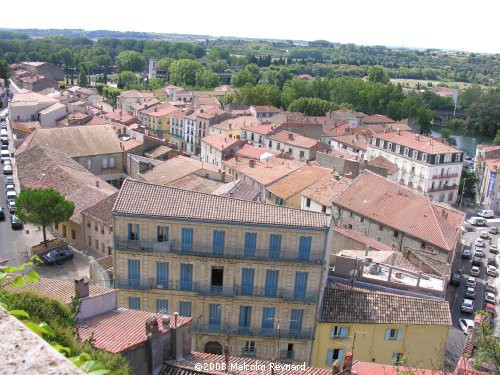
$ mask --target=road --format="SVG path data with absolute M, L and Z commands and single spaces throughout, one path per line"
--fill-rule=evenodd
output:
M 10 215 L 7 208 L 5 182 L 5 176 L 1 173 L 0 182 L 0 205 L 4 208 L 5 216 L 5 220 L 0 221 L 0 258 L 7 259 L 10 261 L 6 265 L 18 265 L 27 261 L 26 255 L 26 247 L 25 240 L 22 229 L 14 230 L 11 228 L 10 219 L 9 221 Z M 9 146 L 9 152 L 14 152 L 13 147 L 12 134 L 9 128 L 9 135 L 10 139 Z M 17 184 L 15 189 L 19 191 Z
M 462 278 L 459 286 L 449 286 L 446 295 L 446 300 L 450 302 L 453 326 L 450 330 L 446 347 L 446 356 L 454 365 L 462 353 L 466 341 L 466 335 L 460 330 L 458 321 L 460 318 L 469 319 L 474 319 L 474 314 L 461 313 L 461 305 L 464 298 L 466 279 L 468 278 L 470 270 L 472 266 L 471 260 L 461 258 L 460 254 L 458 254 L 452 267 L 453 273 L 460 269 L 462 272 Z M 477 279 L 476 294 L 474 301 L 474 311 L 482 310 L 484 305 L 484 283 L 493 283 L 499 287 L 500 280 L 486 275 L 487 258 L 495 256 L 488 251 L 485 251 L 485 256 L 480 267 L 480 275 Z M 492 227 L 500 227 L 500 219 L 489 219 L 487 227 L 476 227 L 476 231 L 463 234 L 463 243 L 470 243 L 473 251 L 474 249 L 474 242 L 483 229 L 487 230 Z M 498 243 L 499 235 L 491 236 L 493 243 Z M 497 334 L 499 329 L 500 324 L 496 324 Z M 490 250 L 487 244 L 485 249 Z M 500 257 L 496 256 L 497 262 Z M 498 318 L 498 307 L 496 317 Z

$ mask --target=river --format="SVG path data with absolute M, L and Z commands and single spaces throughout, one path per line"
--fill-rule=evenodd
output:
M 478 133 L 471 130 L 467 130 L 447 128 L 451 130 L 451 135 L 456 141 L 456 147 L 467 155 L 474 157 L 476 152 L 476 148 L 478 144 L 492 144 L 492 138 Z M 433 126 L 431 130 L 431 136 L 436 137 L 441 137 L 441 130 L 445 128 L 437 126 Z

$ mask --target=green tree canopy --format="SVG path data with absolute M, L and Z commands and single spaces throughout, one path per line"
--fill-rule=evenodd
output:
M 495 137 L 493 141 L 494 145 L 500 146 L 500 130 L 497 130 L 496 136 Z
M 83 67 L 81 67 L 80 70 L 78 80 L 78 86 L 83 87 L 84 87 L 88 86 L 88 82 L 86 73 Z
M 28 189 L 22 189 L 16 200 L 17 209 L 16 214 L 23 223 L 28 223 L 41 226 L 43 230 L 44 245 L 47 245 L 46 227 L 53 223 L 59 223 L 68 220 L 74 212 L 75 206 L 73 202 L 67 200 L 58 192 L 52 188 L 46 189 Z
M 129 50 L 125 51 L 119 53 L 115 60 L 116 65 L 118 72 L 127 71 L 137 72 L 141 72 L 145 70 L 146 66 L 146 62 L 145 58 L 141 53 L 134 51 Z
M 373 82 L 384 83 L 388 83 L 389 81 L 389 76 L 381 66 L 371 66 L 368 70 L 368 77 L 369 81 Z
M 157 61 L 157 69 L 160 70 L 164 70 L 168 72 L 170 65 L 174 60 L 172 58 L 166 57 Z
M 118 76 L 118 87 L 125 88 L 130 85 L 133 84 L 137 84 L 138 82 L 138 77 L 134 72 L 130 71 L 122 71 Z
M 234 74 L 232 77 L 231 82 L 233 86 L 238 87 L 242 87 L 248 84 L 253 85 L 257 84 L 257 78 L 253 73 L 248 70 L 243 70 Z
M 219 78 L 210 70 L 206 68 L 198 61 L 187 59 L 180 59 L 172 62 L 169 67 L 169 81 L 175 85 L 192 87 L 209 88 L 213 88 L 220 84 Z
M 337 109 L 338 106 L 335 103 L 320 99 L 316 98 L 300 98 L 293 101 L 288 107 L 288 111 L 293 112 L 300 112 L 306 115 L 311 116 L 322 116 L 331 109 Z

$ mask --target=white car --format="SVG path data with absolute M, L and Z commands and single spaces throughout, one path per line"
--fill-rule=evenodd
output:
M 483 247 L 485 246 L 485 242 L 484 239 L 480 238 L 477 238 L 474 243 L 475 247 Z
M 469 276 L 469 277 L 466 282 L 466 286 L 469 287 L 475 288 L 476 286 L 476 278 L 472 276 Z
M 6 191 L 15 191 L 15 185 L 13 184 L 10 184 L 6 185 Z
M 485 295 L 485 301 L 493 304 L 496 304 L 495 295 L 492 293 L 486 292 Z
M 478 212 L 478 216 L 480 216 L 484 218 L 493 218 L 494 216 L 494 211 L 492 210 L 483 210 Z
M 479 277 L 480 275 L 480 268 L 477 266 L 473 266 L 470 271 L 470 275 L 472 276 Z
M 461 307 L 461 311 L 467 313 L 472 313 L 474 310 L 474 304 L 473 300 L 469 299 L 464 299 Z
M 8 164 L 7 164 L 3 166 L 3 174 L 6 175 L 11 175 L 13 174 L 13 170 L 12 165 Z
M 481 239 L 488 239 L 489 237 L 488 231 L 484 230 L 481 230 L 480 235 Z
M 488 265 L 487 268 L 487 275 L 494 277 L 496 277 L 498 275 L 496 267 L 492 265 Z
M 476 248 L 474 254 L 475 257 L 482 257 L 480 258 L 484 257 L 484 252 L 482 248 Z
M 469 319 L 465 319 L 461 318 L 460 320 L 459 318 L 459 325 L 462 331 L 466 334 L 468 333 L 468 329 L 469 327 L 472 328 L 474 327 L 474 321 Z

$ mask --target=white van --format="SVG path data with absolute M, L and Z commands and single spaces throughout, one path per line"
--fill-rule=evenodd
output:
M 471 224 L 477 226 L 482 226 L 486 224 L 486 220 L 482 217 L 472 217 L 467 221 Z
M 478 212 L 478 215 L 484 218 L 490 218 L 494 217 L 494 212 L 495 211 L 487 209 L 489 210 L 482 210 Z

